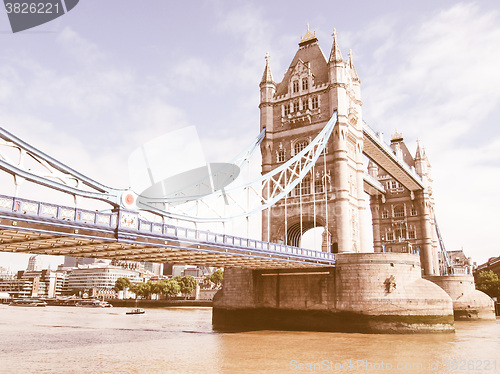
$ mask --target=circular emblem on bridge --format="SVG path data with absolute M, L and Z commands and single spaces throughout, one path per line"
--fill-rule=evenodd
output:
M 136 207 L 136 197 L 137 195 L 133 192 L 129 190 L 123 193 L 121 198 L 122 204 L 125 208 L 131 209 L 135 209 Z

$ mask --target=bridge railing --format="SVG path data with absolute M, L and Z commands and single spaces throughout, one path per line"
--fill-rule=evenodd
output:
M 62 206 L 51 203 L 40 202 L 27 199 L 0 195 L 0 210 L 9 211 L 13 213 L 36 216 L 44 218 L 60 219 L 58 220 L 86 223 L 112 228 L 116 227 L 117 217 L 116 213 L 106 213 Z
M 180 227 L 174 225 L 159 223 L 138 219 L 136 229 L 126 229 L 130 231 L 135 231 L 139 234 L 144 233 L 166 237 L 174 240 L 179 239 L 200 243 L 217 244 L 230 247 L 248 249 L 259 252 L 287 254 L 325 261 L 331 263 L 335 263 L 335 254 L 291 246 L 279 243 L 275 243 L 246 238 L 190 228 Z M 34 216 L 47 219 L 52 219 L 68 223 L 72 222 L 92 225 L 113 230 L 117 228 L 118 222 L 118 212 L 107 213 L 63 206 L 21 198 L 0 195 L 0 211 L 6 211 L 17 215 Z
M 334 254 L 325 252 L 321 252 L 313 250 L 276 243 L 269 242 L 229 235 L 216 233 L 208 231 L 194 229 L 165 224 L 158 224 L 154 223 L 151 225 L 146 221 L 140 220 L 139 225 L 139 232 L 153 233 L 162 231 L 164 235 L 174 238 L 192 240 L 198 242 L 202 242 L 215 244 L 219 244 L 225 246 L 236 247 L 272 253 L 278 253 L 295 255 L 333 262 L 335 258 Z

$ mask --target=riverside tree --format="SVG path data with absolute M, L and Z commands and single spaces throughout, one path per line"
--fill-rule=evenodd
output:
M 190 295 L 195 288 L 197 284 L 197 283 L 196 279 L 192 276 L 189 275 L 185 276 L 177 276 L 173 279 L 178 283 L 180 287 L 180 291 L 185 297 L 186 298 Z
M 174 279 L 167 279 L 157 282 L 157 286 L 161 294 L 162 294 L 168 297 L 172 297 L 178 295 L 181 290 L 181 287 L 178 282 Z
M 120 277 L 116 280 L 114 288 L 115 292 L 121 291 L 127 288 L 130 288 L 131 284 L 131 282 L 128 278 L 124 277 Z
M 211 282 L 218 288 L 221 286 L 223 278 L 223 270 L 219 269 L 213 273 L 209 275 L 206 276 L 205 279 Z
M 136 297 L 139 296 L 146 298 L 147 298 L 151 295 L 152 291 L 151 286 L 152 286 L 151 282 L 147 283 L 143 282 L 139 283 L 136 283 L 131 285 L 129 288 L 131 292 L 135 293 Z
M 490 270 L 486 271 L 482 271 L 475 275 L 476 290 L 477 289 L 485 293 L 491 297 L 496 297 L 500 300 L 500 280 L 497 274 Z

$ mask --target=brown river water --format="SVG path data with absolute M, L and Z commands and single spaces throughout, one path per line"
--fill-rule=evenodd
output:
M 351 373 L 500 373 L 500 320 L 488 322 L 456 322 L 456 334 L 386 335 L 304 332 L 263 331 L 236 333 L 216 333 L 211 328 L 211 308 L 170 308 L 146 309 L 145 315 L 126 315 L 127 308 L 103 309 L 49 306 L 44 308 L 19 307 L 0 305 L 0 373 L 311 373 L 335 372 Z

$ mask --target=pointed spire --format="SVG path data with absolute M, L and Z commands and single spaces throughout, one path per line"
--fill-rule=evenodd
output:
M 425 149 L 422 145 L 421 147 L 421 143 L 420 139 L 417 139 L 417 147 L 416 151 L 415 160 L 423 160 L 426 158 Z
M 329 62 L 331 63 L 335 63 L 342 62 L 343 60 L 340 49 L 338 45 L 337 38 L 337 33 L 335 28 L 332 34 L 333 38 L 333 43 L 330 55 Z
M 349 67 L 351 68 L 352 74 L 354 80 L 359 81 L 359 77 L 355 67 L 354 65 L 353 58 L 353 54 L 352 49 L 350 49 L 349 54 Z
M 261 84 L 266 83 L 270 83 L 275 84 L 275 83 L 272 76 L 269 60 L 270 56 L 269 53 L 266 53 L 265 60 L 266 58 L 266 64 L 264 72 L 262 77 Z

